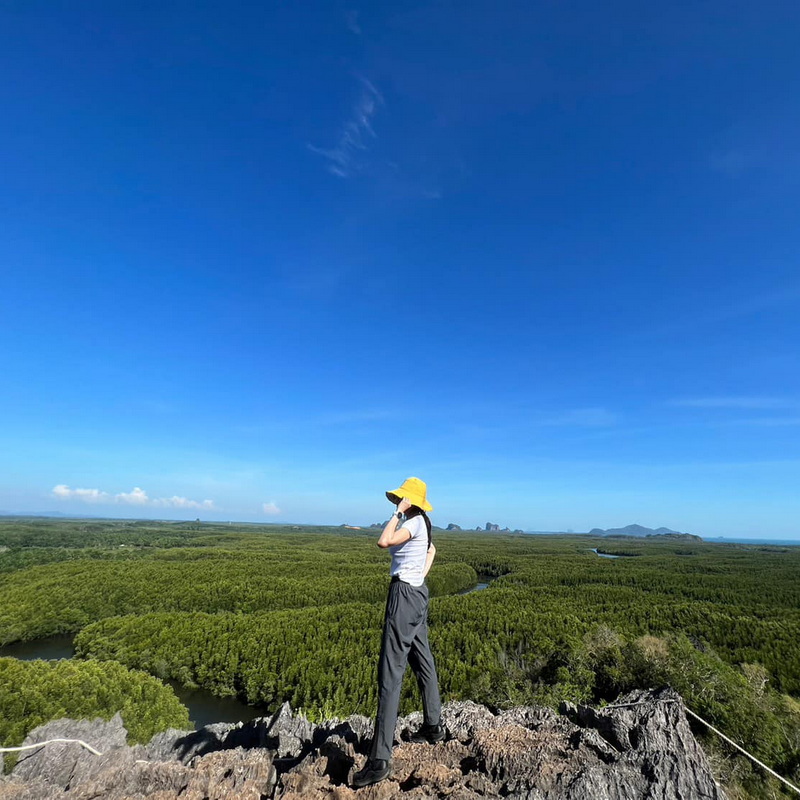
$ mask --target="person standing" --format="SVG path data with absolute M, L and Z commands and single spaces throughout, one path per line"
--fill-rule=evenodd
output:
M 417 679 L 423 701 L 424 723 L 411 741 L 435 743 L 445 739 L 445 730 L 441 723 L 441 703 L 434 660 L 429 646 L 427 625 L 428 593 L 425 578 L 433 562 L 436 551 L 431 539 L 431 523 L 426 512 L 433 510 L 427 499 L 427 486 L 420 478 L 410 477 L 398 489 L 386 492 L 386 496 L 397 508 L 380 535 L 377 544 L 391 552 L 391 581 L 386 605 L 381 650 L 378 668 L 378 707 L 370 753 L 364 768 L 353 775 L 353 786 L 357 788 L 385 780 L 391 773 L 391 755 L 402 681 L 406 665 L 410 665 Z

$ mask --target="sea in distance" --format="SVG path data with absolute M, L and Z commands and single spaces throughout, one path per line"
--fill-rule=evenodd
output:
M 767 545 L 800 546 L 800 539 L 745 538 L 735 537 L 713 537 L 700 535 L 704 543 L 721 543 Z M 530 531 L 523 531 L 526 535 L 549 536 L 566 536 L 587 537 L 588 533 L 582 532 Z M 616 542 L 629 540 L 634 541 L 642 540 L 647 541 L 647 537 L 624 536 L 604 537 L 597 536 L 597 538 Z M 659 537 L 652 537 L 657 542 Z
M 711 543 L 719 542 L 724 543 L 754 544 L 759 545 L 772 545 L 795 546 L 800 546 L 800 540 L 780 539 L 750 538 L 709 537 L 702 540 Z

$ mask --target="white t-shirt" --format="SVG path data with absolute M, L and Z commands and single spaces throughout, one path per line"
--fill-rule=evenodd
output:
M 422 513 L 403 522 L 400 526 L 411 533 L 411 538 L 403 543 L 389 548 L 392 558 L 390 574 L 414 586 L 421 586 L 424 581 L 424 570 L 428 547 L 428 537 L 426 524 Z

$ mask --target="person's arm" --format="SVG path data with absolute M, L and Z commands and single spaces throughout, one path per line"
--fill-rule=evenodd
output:
M 423 577 L 426 577 L 431 567 L 435 557 L 436 549 L 432 542 L 427 552 L 423 575 Z
M 377 545 L 381 548 L 386 548 L 398 545 L 408 541 L 411 537 L 411 532 L 405 528 L 398 528 L 399 520 L 396 513 L 391 517 L 380 536 Z M 402 499 L 396 510 L 403 514 L 411 505 L 406 499 Z

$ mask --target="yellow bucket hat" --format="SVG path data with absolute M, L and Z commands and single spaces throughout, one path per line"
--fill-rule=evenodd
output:
M 401 499 L 406 498 L 409 502 L 425 511 L 432 511 L 433 509 L 426 499 L 427 488 L 425 482 L 415 477 L 408 477 L 398 489 L 391 491 L 387 491 L 386 495 L 390 502 L 396 505 L 400 503 Z

